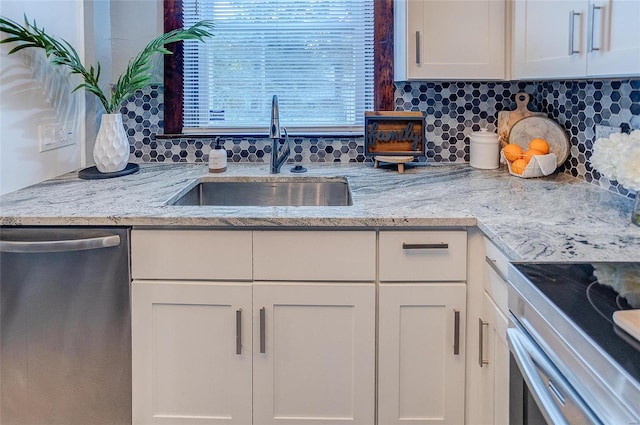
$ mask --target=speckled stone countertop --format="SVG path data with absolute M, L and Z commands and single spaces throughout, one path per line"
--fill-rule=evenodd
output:
M 405 174 L 398 174 L 394 167 L 373 168 L 372 164 L 311 164 L 304 175 L 289 173 L 290 165 L 284 165 L 281 174 L 269 176 L 267 164 L 230 164 L 227 173 L 210 174 L 204 164 L 142 164 L 139 172 L 129 176 L 100 180 L 80 180 L 74 172 L 0 197 L 0 224 L 7 226 L 27 225 L 118 226 L 162 226 L 279 228 L 284 227 L 307 228 L 387 228 L 456 227 L 477 226 L 514 260 L 559 261 L 640 261 L 640 227 L 630 224 L 632 204 L 630 200 L 564 174 L 558 174 L 538 179 L 522 179 L 508 175 L 504 168 L 497 170 L 478 170 L 466 165 L 424 165 L 408 166 Z M 244 179 L 258 176 L 278 178 L 325 177 L 347 177 L 354 205 L 341 207 L 255 207 L 175 206 L 167 204 L 199 179 Z

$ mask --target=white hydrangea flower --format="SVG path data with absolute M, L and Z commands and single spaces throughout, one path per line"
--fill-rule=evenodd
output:
M 592 155 L 590 161 L 593 167 L 610 180 L 617 180 L 617 167 L 623 155 L 622 142 L 619 136 L 619 134 L 615 133 L 606 138 L 600 138 L 594 143 Z
M 638 140 L 630 146 L 626 153 L 619 163 L 617 173 L 617 181 L 625 187 L 637 192 L 640 191 L 640 140 Z
M 593 149 L 593 153 L 590 160 L 593 167 L 610 180 L 615 180 L 627 188 L 636 191 L 640 190 L 640 130 L 635 130 L 631 134 L 619 133 L 613 133 L 607 138 L 598 139 L 594 144 Z

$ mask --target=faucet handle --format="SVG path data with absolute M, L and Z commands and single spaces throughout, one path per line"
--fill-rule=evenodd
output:
M 290 149 L 288 133 L 286 128 L 284 127 L 282 127 L 282 131 L 284 132 L 284 142 L 282 150 L 283 154 L 289 155 L 288 154 L 290 153 Z

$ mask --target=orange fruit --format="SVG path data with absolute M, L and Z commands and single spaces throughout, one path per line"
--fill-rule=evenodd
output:
M 549 152 L 549 146 L 546 140 L 539 138 L 535 138 L 530 141 L 529 145 L 529 149 L 532 149 L 540 152 L 544 155 L 548 154 Z
M 512 162 L 516 161 L 516 160 L 521 158 L 523 152 L 521 147 L 519 145 L 515 144 L 508 144 L 503 148 L 505 158 L 509 161 Z
M 528 164 L 533 156 L 536 155 L 544 155 L 543 153 L 537 150 L 532 149 L 528 149 L 522 156 L 523 161 L 524 160 L 526 164 Z
M 511 165 L 511 171 L 514 173 L 519 174 L 521 175 L 524 171 L 527 165 L 527 162 L 523 159 L 516 159 Z

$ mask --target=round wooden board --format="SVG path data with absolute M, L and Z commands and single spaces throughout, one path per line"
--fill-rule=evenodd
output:
M 532 116 L 522 119 L 513 125 L 509 134 L 509 143 L 514 143 L 526 150 L 531 140 L 535 138 L 541 138 L 547 141 L 549 145 L 550 152 L 555 153 L 557 157 L 557 163 L 558 167 L 564 163 L 569 156 L 570 148 L 570 143 L 569 138 L 565 130 L 556 122 L 548 118 Z

